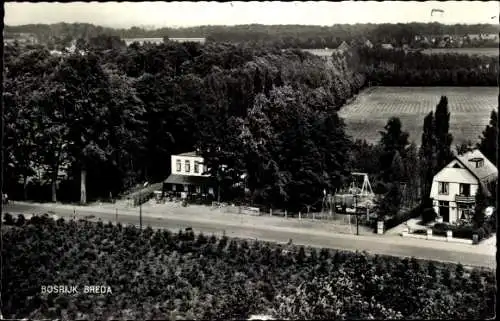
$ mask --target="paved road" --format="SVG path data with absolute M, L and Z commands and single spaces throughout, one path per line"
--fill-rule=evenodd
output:
M 255 238 L 268 241 L 279 242 L 288 242 L 291 238 L 294 244 L 299 244 L 317 247 L 325 247 L 346 250 L 364 250 L 371 253 L 398 256 L 412 256 L 420 258 L 448 262 L 459 262 L 466 265 L 496 268 L 495 252 L 482 250 L 475 246 L 464 244 L 455 244 L 429 241 L 425 240 L 407 240 L 400 237 L 390 236 L 361 236 L 331 233 L 325 230 L 283 227 L 262 224 L 258 225 L 251 225 L 235 220 L 224 221 L 219 219 L 207 219 L 178 215 L 161 215 L 149 213 L 144 209 L 143 214 L 143 226 L 149 225 L 155 228 L 166 228 L 174 231 L 188 227 L 206 234 L 214 234 L 219 235 L 225 232 L 227 236 L 246 238 Z M 71 206 L 53 206 L 49 208 L 41 205 L 23 203 L 6 205 L 2 211 L 14 214 L 50 213 L 60 217 L 73 217 L 74 213 Z M 104 221 L 116 221 L 115 212 L 111 209 L 100 209 L 77 207 L 77 217 L 93 216 Z M 117 221 L 123 224 L 139 224 L 137 209 L 127 211 L 121 209 Z

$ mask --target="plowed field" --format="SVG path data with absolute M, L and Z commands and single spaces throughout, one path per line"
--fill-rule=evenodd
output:
M 424 117 L 430 111 L 434 110 L 442 94 L 448 97 L 450 116 L 450 130 L 454 138 L 453 145 L 469 140 L 475 142 L 489 122 L 490 113 L 493 109 L 498 108 L 498 88 L 494 87 L 373 87 L 364 91 L 351 103 L 343 107 L 340 112 L 347 125 L 348 133 L 355 138 L 364 139 L 373 143 L 379 141 L 380 137 L 379 131 L 382 131 L 389 118 L 395 116 L 401 119 L 404 130 L 410 132 L 410 140 L 420 145 Z

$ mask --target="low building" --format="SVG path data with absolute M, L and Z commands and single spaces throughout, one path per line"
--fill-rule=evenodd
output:
M 367 39 L 364 43 L 364 47 L 365 46 L 369 48 L 373 48 L 374 47 L 372 42 L 371 41 Z
M 160 44 L 164 43 L 164 39 L 162 38 L 124 38 L 123 40 L 126 44 L 128 46 L 131 44 L 136 42 L 142 45 L 143 44 L 145 43 Z
M 187 193 L 183 195 L 198 195 L 203 196 L 214 195 L 214 188 L 216 184 L 212 178 L 207 172 L 207 168 L 202 157 L 196 152 L 189 152 L 171 156 L 171 175 L 164 181 L 163 188 L 163 192 L 172 192 L 179 197 L 183 193 Z
M 176 42 L 182 42 L 180 43 L 187 42 L 194 42 L 198 43 L 203 44 L 206 42 L 206 38 L 169 38 L 169 40 Z
M 443 222 L 453 223 L 461 219 L 468 219 L 473 212 L 475 204 L 475 196 L 480 185 L 486 195 L 491 195 L 491 184 L 497 180 L 498 176 L 498 171 L 495 165 L 488 160 L 479 150 L 474 150 L 463 155 L 457 156 L 445 167 L 434 176 L 431 189 L 430 196 L 433 201 L 434 210 L 443 218 Z

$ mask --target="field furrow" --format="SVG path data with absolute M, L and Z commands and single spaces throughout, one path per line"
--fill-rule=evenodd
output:
M 455 145 L 469 140 L 476 141 L 488 123 L 491 111 L 498 108 L 498 88 L 494 87 L 381 87 L 373 88 L 368 92 L 363 92 L 350 104 L 343 107 L 340 112 L 346 123 L 348 133 L 356 139 L 365 139 L 370 142 L 374 143 L 379 141 L 380 137 L 379 131 L 381 131 L 389 118 L 393 116 L 401 118 L 404 130 L 410 132 L 410 139 L 419 145 L 421 139 L 423 120 L 426 114 L 434 110 L 440 99 L 443 95 L 448 97 L 450 116 L 450 130 L 453 135 Z

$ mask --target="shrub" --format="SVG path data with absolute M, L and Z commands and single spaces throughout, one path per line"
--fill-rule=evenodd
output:
M 453 229 L 453 227 L 446 223 L 436 223 L 433 227 L 438 230 L 441 230 L 445 231 Z
M 5 213 L 4 216 L 4 221 L 6 225 L 14 225 L 15 223 L 13 216 L 9 213 Z
M 426 208 L 422 211 L 422 222 L 424 223 L 428 223 L 436 219 L 437 215 L 433 208 L 428 208 L 430 207 Z
M 433 235 L 438 236 L 446 236 L 446 231 L 441 229 L 437 229 L 433 228 L 432 231 L 433 231 Z
M 478 241 L 479 241 L 485 238 L 485 236 L 487 236 L 486 232 L 484 228 L 485 227 L 481 227 L 477 229 L 473 234 L 477 234 L 478 236 Z
M 19 214 L 16 221 L 16 225 L 20 227 L 25 225 L 26 221 L 26 220 L 23 214 Z
M 414 234 L 425 235 L 427 234 L 427 230 L 425 229 L 416 229 L 418 230 L 414 230 L 412 233 Z
M 466 226 L 456 227 L 453 231 L 453 237 L 467 239 L 472 239 L 472 235 L 474 234 L 475 230 L 476 229 L 471 226 L 469 225 L 470 226 Z

